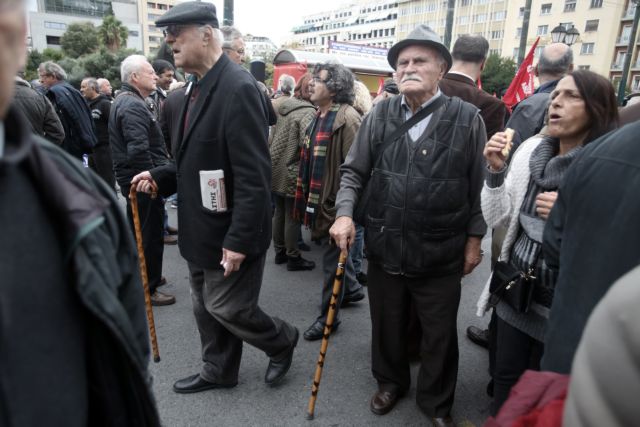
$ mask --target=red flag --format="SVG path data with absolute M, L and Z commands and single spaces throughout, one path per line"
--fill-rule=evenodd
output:
M 535 49 L 539 41 L 540 37 L 538 37 L 532 46 L 507 90 L 502 100 L 507 106 L 510 109 L 516 104 L 532 94 L 534 90 L 534 83 L 533 60 Z
M 377 92 L 377 95 L 379 95 L 383 92 L 384 88 L 384 78 L 380 77 L 379 78 L 379 84 Z

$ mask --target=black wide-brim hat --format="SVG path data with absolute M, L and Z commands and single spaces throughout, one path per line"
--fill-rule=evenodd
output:
M 447 63 L 447 68 L 445 74 L 452 67 L 452 58 L 449 51 L 442 42 L 439 36 L 429 27 L 426 25 L 422 24 L 417 27 L 404 39 L 393 45 L 388 52 L 387 58 L 390 65 L 394 70 L 396 69 L 397 61 L 400 51 L 408 46 L 417 45 L 430 47 L 435 49 L 440 53 Z
M 215 5 L 207 2 L 191 1 L 177 4 L 168 11 L 154 23 L 156 27 L 165 27 L 171 25 L 192 25 L 196 24 L 205 25 L 210 25 L 214 28 L 219 28 L 219 23 L 217 18 Z

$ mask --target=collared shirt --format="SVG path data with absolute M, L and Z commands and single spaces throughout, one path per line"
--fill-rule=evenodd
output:
M 430 114 L 415 125 L 408 131 L 409 135 L 414 142 L 419 139 L 426 129 L 430 121 L 432 114 Z M 401 104 L 404 111 L 405 121 L 409 120 L 414 114 L 411 109 L 406 102 L 405 96 L 403 94 Z M 431 98 L 421 105 L 421 106 L 416 112 L 416 113 L 426 107 L 439 97 L 442 93 L 438 87 L 437 93 Z
M 454 74 L 463 76 L 467 78 L 475 83 L 475 79 L 471 76 L 467 74 L 458 71 L 454 71 L 450 70 L 449 72 L 448 70 L 448 74 Z

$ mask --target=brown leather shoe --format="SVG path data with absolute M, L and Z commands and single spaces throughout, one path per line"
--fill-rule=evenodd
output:
M 176 245 L 178 242 L 178 237 L 175 235 L 168 234 L 164 236 L 164 244 L 167 245 Z
M 445 416 L 447 417 L 429 417 L 433 427 L 457 427 L 450 416 Z
M 150 297 L 152 306 L 163 306 L 175 304 L 176 300 L 174 296 L 167 294 L 161 292 L 156 290 Z
M 391 411 L 397 402 L 399 398 L 398 392 L 379 389 L 373 396 L 370 403 L 370 408 L 373 413 L 379 415 L 384 415 Z

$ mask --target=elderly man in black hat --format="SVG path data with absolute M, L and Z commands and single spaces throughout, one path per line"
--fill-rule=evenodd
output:
M 267 105 L 253 77 L 222 53 L 223 38 L 218 26 L 215 6 L 204 2 L 185 2 L 175 6 L 155 22 L 156 26 L 165 27 L 166 41 L 172 48 L 176 65 L 196 77 L 187 86 L 180 124 L 176 130 L 175 163 L 136 175 L 132 182 L 141 191 L 150 191 L 155 182 L 162 196 L 178 193 L 180 234 L 179 245 L 182 256 L 188 261 L 193 308 L 201 339 L 203 366 L 200 372 L 176 382 L 173 388 L 176 393 L 192 393 L 214 388 L 227 388 L 237 385 L 243 342 L 247 342 L 265 352 L 270 360 L 264 381 L 271 386 L 281 380 L 289 369 L 299 334 L 295 327 L 262 311 L 258 305 L 266 252 L 271 238 L 271 212 L 270 193 L 271 165 L 267 141 Z
M 456 319 L 461 291 L 461 278 L 472 271 L 481 261 L 480 242 L 487 229 L 481 214 L 480 197 L 484 167 L 482 153 L 486 140 L 485 126 L 476 107 L 457 98 L 446 97 L 437 85 L 451 66 L 451 55 L 435 33 L 422 24 L 390 49 L 387 59 L 396 72 L 401 95 L 380 101 L 364 120 L 342 168 L 341 187 L 336 199 L 337 218 L 330 232 L 340 247 L 346 249 L 354 238 L 353 216 L 364 225 L 369 264 L 368 277 L 372 330 L 372 371 L 379 386 L 370 403 L 371 410 L 378 415 L 386 414 L 410 387 L 410 372 L 407 351 L 407 328 L 409 305 L 414 302 L 423 331 L 421 346 L 422 364 L 418 375 L 416 399 L 419 406 L 429 417 L 434 426 L 454 426 L 450 415 L 457 380 L 458 354 Z

